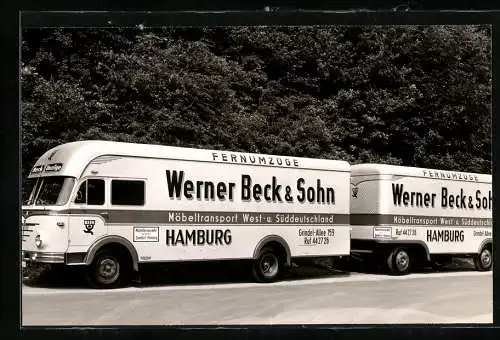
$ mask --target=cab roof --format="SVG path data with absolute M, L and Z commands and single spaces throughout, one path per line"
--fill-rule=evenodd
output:
M 240 155 L 247 158 L 254 157 L 274 158 L 274 165 L 266 165 L 270 167 L 277 167 L 276 159 L 286 160 L 297 161 L 298 166 L 289 166 L 289 168 L 324 170 L 350 172 L 350 164 L 345 161 L 294 157 L 273 155 L 246 153 L 218 150 L 213 150 L 146 144 L 93 140 L 86 140 L 63 144 L 46 151 L 37 161 L 29 174 L 29 178 L 50 176 L 54 175 L 63 176 L 79 177 L 90 162 L 101 156 L 121 156 L 167 159 L 189 160 L 233 164 L 230 159 L 233 155 L 240 159 Z

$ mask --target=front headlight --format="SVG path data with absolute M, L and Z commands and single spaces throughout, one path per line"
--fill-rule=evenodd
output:
M 37 248 L 40 248 L 42 245 L 41 235 L 40 237 L 39 233 L 35 238 L 35 244 Z

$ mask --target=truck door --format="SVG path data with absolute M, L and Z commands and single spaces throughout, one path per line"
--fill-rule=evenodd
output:
M 69 247 L 82 246 L 87 247 L 103 236 L 107 234 L 107 225 L 106 220 L 109 213 L 106 197 L 106 181 L 102 178 L 85 178 L 80 183 L 77 192 L 73 198 L 70 218 Z

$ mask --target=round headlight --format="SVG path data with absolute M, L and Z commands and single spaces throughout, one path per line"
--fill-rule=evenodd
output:
M 42 241 L 40 235 L 37 235 L 35 238 L 35 243 L 36 247 L 40 248 L 42 245 Z

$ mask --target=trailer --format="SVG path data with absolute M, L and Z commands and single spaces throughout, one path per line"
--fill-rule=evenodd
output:
M 401 275 L 429 264 L 435 265 L 445 263 L 456 257 L 465 257 L 472 258 L 477 269 L 483 271 L 491 270 L 493 264 L 492 249 L 492 209 L 493 205 L 491 175 L 378 164 L 358 164 L 351 167 L 351 255 L 373 266 L 384 265 L 392 274 Z
M 91 286 L 97 288 L 111 288 L 126 285 L 142 264 L 155 263 L 181 263 L 197 261 L 241 261 L 249 263 L 255 279 L 261 282 L 272 282 L 280 279 L 293 260 L 348 257 L 350 253 L 349 197 L 350 193 L 350 164 L 343 161 L 304 158 L 105 141 L 78 141 L 57 146 L 40 157 L 29 174 L 32 190 L 29 198 L 22 206 L 22 260 L 30 267 L 65 266 L 82 267 Z

